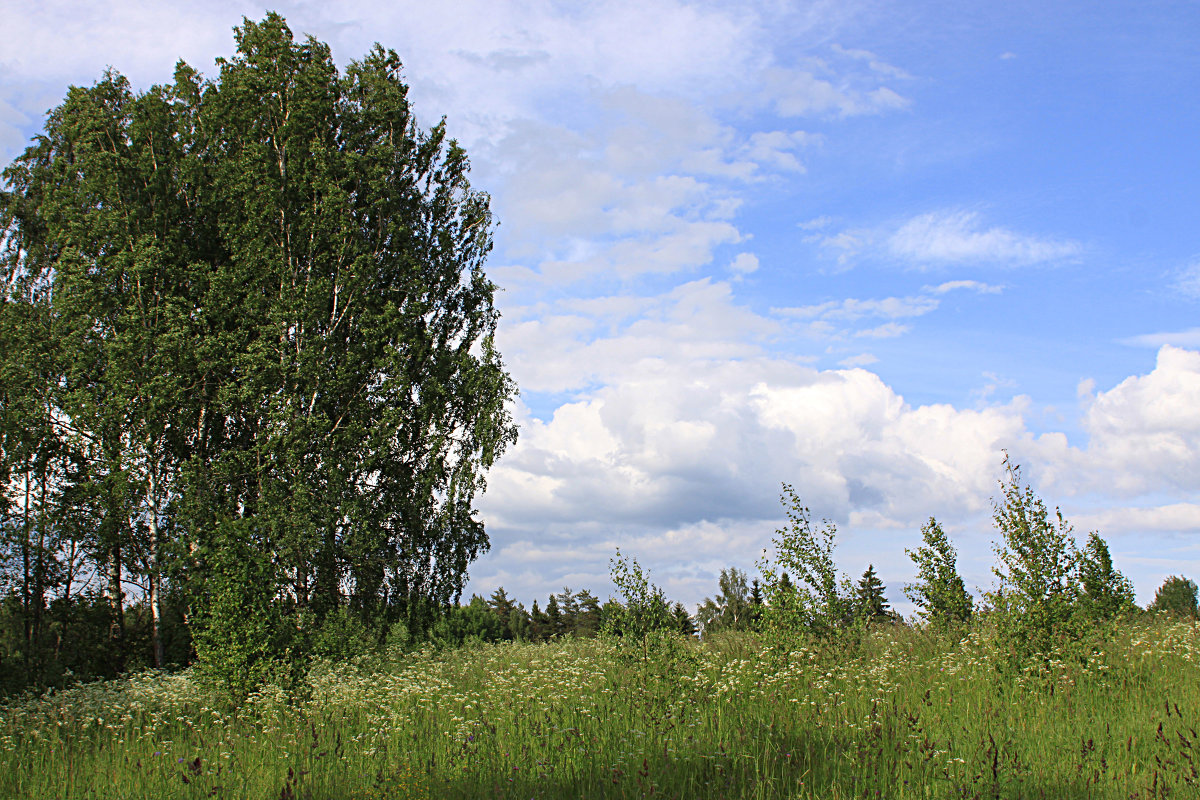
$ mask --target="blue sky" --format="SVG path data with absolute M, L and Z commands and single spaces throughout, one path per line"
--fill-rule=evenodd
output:
M 499 347 L 520 387 L 521 440 L 494 470 L 481 506 L 494 546 L 472 569 L 471 590 L 487 594 L 499 584 L 526 603 L 567 586 L 608 593 L 608 560 L 617 547 L 639 559 L 672 598 L 692 604 L 713 593 L 721 567 L 751 569 L 784 517 L 777 497 L 783 480 L 840 529 L 838 562 L 853 577 L 873 563 L 900 610 L 921 523 L 935 514 L 955 540 L 968 587 L 991 588 L 991 507 L 1006 448 L 1050 506 L 1059 505 L 1080 536 L 1099 529 L 1145 604 L 1167 574 L 1200 575 L 1200 215 L 1194 188 L 1200 175 L 1200 6 L 1184 2 L 926 3 L 515 3 L 276 3 L 294 30 L 328 42 L 342 65 L 377 41 L 400 52 L 420 119 L 442 117 L 472 157 L 474 185 L 491 193 L 500 226 L 488 272 L 501 287 Z M 0 0 L 8 32 L 0 58 L 0 161 L 17 155 L 70 84 L 90 84 L 110 64 L 141 88 L 167 80 L 178 57 L 213 75 L 213 58 L 232 52 L 231 26 L 268 8 L 245 2 L 29 4 Z

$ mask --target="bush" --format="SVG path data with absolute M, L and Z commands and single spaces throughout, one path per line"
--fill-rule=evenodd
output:
M 956 567 L 956 552 L 943 529 L 935 518 L 931 517 L 922 529 L 923 545 L 915 551 L 905 551 L 917 567 L 919 580 L 905 587 L 905 593 L 918 607 L 918 615 L 937 630 L 944 630 L 963 625 L 970 620 L 973 610 L 973 599 L 966 589 Z
M 203 594 L 205 601 L 196 614 L 193 636 L 199 672 L 236 698 L 243 698 L 264 682 L 296 667 L 296 625 L 283 617 L 283 609 L 276 599 L 276 577 L 272 563 L 248 542 L 237 537 L 240 520 L 227 524 L 225 546 L 213 550 Z
M 813 531 L 809 510 L 802 505 L 793 488 L 785 483 L 780 497 L 789 521 L 787 526 L 777 530 L 773 542 L 777 551 L 774 564 L 764 555 L 758 565 L 763 578 L 765 606 L 762 615 L 763 630 L 783 642 L 805 634 L 826 636 L 846 627 L 853 619 L 853 587 L 845 575 L 839 578 L 833 556 L 837 528 L 828 520 L 824 520 L 819 530 Z M 789 580 L 788 571 L 796 576 L 795 581 Z
M 999 589 L 988 594 L 993 619 L 1002 643 L 1020 657 L 1036 653 L 1048 653 L 1062 637 L 1074 638 L 1076 602 L 1080 593 L 1077 572 L 1079 560 L 1070 525 L 1056 508 L 1053 519 L 1042 500 L 1026 485 L 1021 484 L 1019 466 L 1013 465 L 1006 452 L 1004 461 L 1006 480 L 1001 482 L 1003 499 L 994 503 L 994 521 L 1002 540 L 994 545 L 999 564 L 992 569 L 999 581 Z
M 1085 617 L 1093 621 L 1108 620 L 1135 610 L 1133 586 L 1129 579 L 1114 568 L 1107 544 L 1096 532 L 1091 532 L 1080 556 L 1079 575 L 1082 592 L 1081 609 Z
M 1182 576 L 1172 576 L 1167 578 L 1157 591 L 1155 599 L 1148 609 L 1153 612 L 1161 612 L 1186 619 L 1196 619 L 1198 615 L 1198 588 L 1196 582 Z
M 374 653 L 378 648 L 377 635 L 355 614 L 343 606 L 327 614 L 313 633 L 310 641 L 309 652 L 313 657 L 326 658 L 337 661 L 346 661 L 358 656 Z

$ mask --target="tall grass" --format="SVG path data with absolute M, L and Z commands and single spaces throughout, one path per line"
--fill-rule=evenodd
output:
M 771 648 L 749 634 L 699 643 L 674 640 L 645 651 L 623 651 L 611 640 L 568 640 L 545 645 L 489 645 L 442 653 L 424 651 L 357 663 L 317 663 L 297 688 L 265 687 L 234 709 L 191 675 L 146 673 L 13 702 L 0 709 L 0 796 L 10 798 L 346 798 L 936 798 L 1139 798 L 1200 796 L 1196 754 L 1200 713 L 1200 624 L 1159 621 L 1126 622 L 1082 643 L 1073 643 L 1019 670 L 984 629 L 953 638 L 897 627 L 874 628 L 859 639 Z

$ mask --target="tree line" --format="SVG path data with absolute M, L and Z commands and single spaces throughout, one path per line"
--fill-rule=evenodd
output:
M 735 631 L 782 632 L 788 637 L 834 635 L 876 624 L 921 624 L 935 631 L 960 633 L 979 620 L 997 626 L 999 634 L 1025 654 L 1044 652 L 1059 640 L 1077 637 L 1096 624 L 1139 613 L 1166 614 L 1185 619 L 1198 619 L 1197 583 L 1181 575 L 1166 578 L 1145 610 L 1136 607 L 1132 584 L 1114 565 L 1106 541 L 1096 532 L 1090 532 L 1081 548 L 1058 508 L 1052 514 L 1005 455 L 1000 497 L 993 504 L 993 523 L 1000 538 L 994 543 L 996 587 L 984 592 L 978 605 L 957 570 L 957 552 L 939 521 L 931 517 L 921 530 L 921 545 L 906 552 L 917 575 L 903 590 L 917 610 L 908 621 L 891 608 L 885 586 L 871 563 L 855 583 L 838 573 L 834 557 L 837 527 L 826 519 L 817 529 L 793 488 L 785 484 L 781 499 L 790 523 L 775 533 L 776 558 L 760 560 L 761 579 L 733 566 L 720 571 L 717 591 L 689 614 L 681 602 L 672 604 L 636 561 L 617 554 L 612 563 L 613 581 L 625 602 L 612 598 L 602 603 L 589 591 L 551 593 L 543 609 L 535 599 L 530 610 L 511 599 L 501 586 L 486 600 L 477 594 L 437 624 L 435 639 L 446 644 L 506 641 L 543 642 L 566 636 L 594 636 L 601 632 L 638 635 L 656 630 L 690 636 Z
M 1020 469 L 1005 453 L 999 497 L 993 500 L 995 586 L 983 593 L 978 606 L 957 570 L 957 553 L 940 523 L 932 516 L 921 530 L 921 545 L 905 552 L 916 569 L 916 580 L 903 589 L 916 608 L 914 622 L 939 632 L 960 633 L 975 623 L 990 625 L 1018 659 L 1049 652 L 1056 644 L 1077 640 L 1101 624 L 1139 613 L 1165 614 L 1193 620 L 1198 618 L 1198 586 L 1183 575 L 1167 577 L 1144 612 L 1135 605 L 1132 583 L 1114 566 L 1106 541 L 1096 532 L 1090 532 L 1081 548 L 1060 509 L 1051 510 L 1021 477 Z M 757 630 L 786 643 L 801 637 L 833 637 L 875 624 L 907 624 L 888 604 L 885 587 L 871 564 L 856 583 L 838 571 L 834 553 L 838 529 L 829 519 L 816 526 L 792 486 L 784 484 L 781 499 L 789 523 L 774 536 L 775 556 L 763 555 L 758 564 L 761 577 L 747 583 L 747 573 L 732 567 L 721 571 L 716 597 L 705 598 L 696 613 L 696 625 L 706 634 L 724 630 Z

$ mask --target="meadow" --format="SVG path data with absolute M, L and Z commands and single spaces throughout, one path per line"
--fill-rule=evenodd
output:
M 266 685 L 235 706 L 190 671 L 142 673 L 9 701 L 0 709 L 0 796 L 7 798 L 262 798 L 332 800 L 423 798 L 1143 798 L 1200 796 L 1196 762 L 1200 711 L 1200 623 L 1144 617 L 1117 624 L 1017 669 L 984 626 L 956 637 L 895 625 L 876 626 L 852 638 L 768 646 L 755 634 L 729 634 L 703 643 L 665 635 L 636 648 L 611 637 L 481 645 L 446 651 L 420 650 L 343 663 L 316 662 L 292 688 Z

